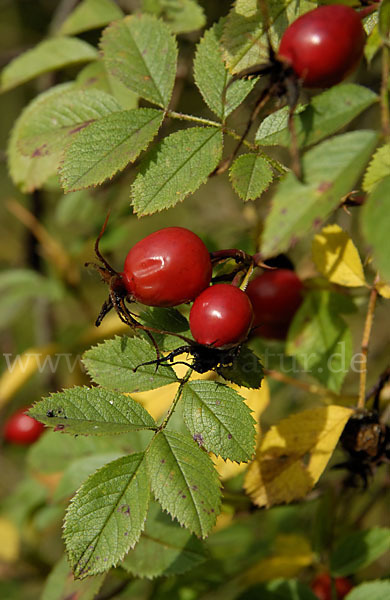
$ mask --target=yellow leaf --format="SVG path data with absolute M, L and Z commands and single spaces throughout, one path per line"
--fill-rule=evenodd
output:
M 323 228 L 321 232 L 314 237 L 312 248 L 312 252 L 313 260 L 319 272 L 325 276 L 329 281 L 343 286 L 352 287 L 357 287 L 366 285 L 362 264 L 357 250 L 348 234 L 337 225 L 333 224 Z
M 268 406 L 270 399 L 270 395 L 268 383 L 264 378 L 260 389 L 250 389 L 230 383 L 229 386 L 240 394 L 244 398 L 247 405 L 253 412 L 253 416 L 256 421 L 256 436 L 258 441 L 260 433 L 260 425 L 259 418 L 260 416 Z M 226 480 L 236 476 L 247 468 L 247 463 L 238 463 L 228 460 L 224 460 L 220 457 L 215 457 L 213 454 L 212 458 L 218 472 L 222 480 Z
M 258 448 L 255 459 L 249 467 L 245 481 L 245 488 L 255 504 L 268 507 L 276 504 L 287 503 L 305 496 L 313 487 L 326 467 L 346 423 L 353 412 L 352 409 L 334 405 L 320 408 L 311 409 L 289 417 L 270 429 L 263 438 Z
M 0 517 L 0 561 L 9 562 L 13 562 L 17 560 L 19 556 L 20 540 L 18 531 L 12 522 L 7 519 Z
M 261 560 L 244 573 L 243 578 L 245 582 L 251 585 L 267 581 L 278 578 L 292 578 L 297 576 L 301 570 L 309 566 L 313 563 L 314 556 L 309 541 L 303 536 L 292 534 L 287 535 L 280 535 L 276 538 L 273 552 L 271 556 Z
M 171 383 L 171 384 L 149 391 L 126 394 L 138 402 L 140 402 L 144 408 L 148 411 L 155 420 L 157 420 L 165 414 L 171 405 L 179 385 L 178 383 Z
M 380 281 L 375 284 L 375 287 L 380 295 L 386 299 L 390 299 L 390 285 L 385 283 L 381 281 Z

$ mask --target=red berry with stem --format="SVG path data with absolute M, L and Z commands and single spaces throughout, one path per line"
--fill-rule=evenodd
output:
M 246 292 L 249 297 L 253 307 L 254 313 L 254 329 L 256 334 L 265 337 L 280 339 L 284 339 L 286 335 L 290 323 L 296 311 L 299 307 L 302 301 L 303 284 L 294 271 L 287 269 L 268 270 L 255 277 L 248 285 Z
M 253 320 L 253 310 L 249 298 L 241 289 L 229 284 L 217 284 L 205 290 L 196 298 L 190 312 L 190 327 L 193 337 L 198 343 L 215 347 L 220 347 L 238 344 L 246 339 Z
M 343 5 L 328 5 L 319 7 L 302 15 L 287 28 L 282 37 L 278 53 L 278 58 L 290 65 L 305 87 L 326 88 L 341 82 L 346 76 L 356 68 L 362 56 L 366 38 L 360 15 L 350 7 Z
M 40 437 L 44 430 L 44 425 L 39 422 L 25 413 L 25 411 L 29 409 L 24 408 L 14 413 L 6 422 L 4 429 L 4 439 L 10 443 L 22 445 L 29 445 L 36 441 Z
M 321 573 L 315 577 L 311 584 L 311 588 L 312 590 L 319 600 L 332 600 L 332 583 L 330 575 L 327 573 Z M 336 577 L 334 580 L 334 584 L 337 600 L 342 600 L 350 592 L 353 587 L 352 583 L 346 577 Z
M 127 255 L 122 276 L 128 294 L 135 300 L 145 305 L 152 306 L 166 307 L 178 305 L 193 300 L 211 283 L 212 267 L 209 253 L 205 245 L 199 237 L 188 229 L 180 227 L 169 227 L 157 231 L 149 235 L 134 245 Z

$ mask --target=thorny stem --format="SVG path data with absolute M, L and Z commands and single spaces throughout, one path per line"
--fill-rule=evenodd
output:
M 180 383 L 168 412 L 164 420 L 158 429 L 157 433 L 165 429 L 178 403 L 181 397 L 183 391 L 184 385 L 188 382 L 193 372 L 193 368 L 189 368 L 184 376 L 180 381 Z
M 382 76 L 380 96 L 381 111 L 381 115 L 382 127 L 383 134 L 388 140 L 390 137 L 390 121 L 389 98 L 389 93 L 388 89 L 389 81 L 390 59 L 390 48 L 384 44 L 382 50 Z
M 361 350 L 362 358 L 360 374 L 359 397 L 357 407 L 357 409 L 363 410 L 365 406 L 365 396 L 367 373 L 367 362 L 368 348 L 373 322 L 375 307 L 378 294 L 375 284 L 379 277 L 376 277 L 370 294 L 367 313 L 365 321 L 361 346 Z

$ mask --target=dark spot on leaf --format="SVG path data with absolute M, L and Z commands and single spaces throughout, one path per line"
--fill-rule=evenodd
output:
M 130 516 L 130 508 L 128 504 L 122 504 L 122 505 L 118 507 L 117 512 L 121 513 L 125 515 Z
M 317 192 L 322 193 L 326 192 L 328 190 L 333 186 L 332 182 L 325 181 L 320 184 L 319 185 L 317 188 Z
M 320 218 L 315 218 L 313 222 L 313 226 L 314 228 L 318 228 L 322 223 L 322 219 Z
M 198 490 L 198 486 L 197 485 L 193 485 L 191 486 L 192 490 L 197 491 Z
M 280 212 L 282 213 L 280 214 L 284 214 L 283 215 L 287 213 L 287 208 L 282 208 Z
M 161 464 L 165 464 L 165 459 L 161 459 Z
M 185 499 L 186 497 L 185 493 L 184 495 L 183 493 L 182 498 Z
M 199 433 L 195 433 L 193 436 L 194 441 L 198 443 L 199 446 L 202 446 L 204 442 L 202 435 Z
M 65 429 L 65 425 L 61 424 L 59 424 L 55 426 L 54 429 L 55 433 L 57 431 L 61 431 Z
M 128 530 L 127 532 L 126 530 L 124 533 L 124 536 L 128 536 L 129 534 Z M 107 560 L 106 558 L 105 560 Z
M 87 121 L 86 121 L 83 123 L 82 123 L 73 129 L 72 128 L 69 132 L 69 136 L 70 135 L 74 134 L 80 131 L 86 127 L 91 123 L 95 121 L 95 119 L 91 119 Z
M 55 416 L 55 415 L 53 410 L 48 410 L 46 414 L 47 417 L 51 418 Z
M 46 149 L 47 145 L 45 142 L 43 145 L 35 149 L 31 156 L 33 157 L 31 158 L 40 157 L 47 154 L 49 153 L 45 152 L 45 147 Z
M 228 435 L 228 439 L 232 439 L 232 434 L 229 433 Z

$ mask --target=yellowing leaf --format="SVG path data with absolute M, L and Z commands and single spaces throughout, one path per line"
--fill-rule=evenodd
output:
M 256 437 L 258 441 L 260 434 L 260 425 L 259 418 L 260 416 L 268 406 L 270 399 L 270 395 L 268 383 L 264 378 L 260 389 L 251 389 L 239 386 L 231 383 L 229 386 L 240 394 L 244 398 L 247 405 L 253 412 L 253 416 L 256 421 Z M 236 476 L 237 475 L 248 467 L 247 463 L 239 463 L 231 461 L 227 459 L 226 461 L 220 457 L 212 456 L 216 468 L 222 480 L 226 480 Z
M 19 552 L 20 540 L 18 531 L 13 523 L 7 519 L 3 518 L 0 518 L 0 561 L 9 562 L 13 562 L 19 558 Z
M 383 298 L 390 299 L 390 285 L 385 283 L 385 282 L 380 281 L 375 284 L 375 287 L 378 292 Z
M 348 234 L 337 225 L 333 224 L 323 228 L 321 232 L 314 237 L 312 248 L 312 252 L 313 260 L 319 272 L 332 282 L 341 285 L 349 287 L 357 287 L 365 285 L 365 279 L 362 264 L 357 250 Z
M 352 413 L 352 409 L 339 406 L 328 406 L 308 410 L 284 419 L 277 425 L 272 427 L 263 438 L 258 448 L 255 459 L 249 467 L 245 481 L 245 488 L 255 504 L 268 507 L 276 504 L 287 503 L 305 496 L 313 487 L 326 467 L 346 423 Z
M 314 557 L 309 541 L 303 536 L 293 534 L 289 535 L 279 535 L 275 541 L 274 551 L 271 556 L 261 560 L 244 573 L 243 578 L 245 582 L 251 585 L 267 581 L 278 578 L 292 578 L 298 575 L 301 570 L 311 565 Z

